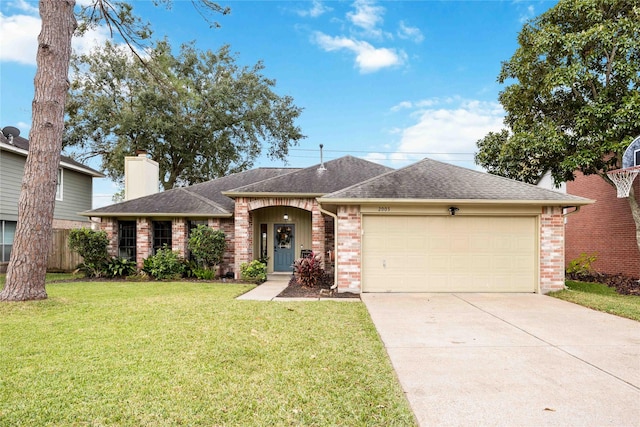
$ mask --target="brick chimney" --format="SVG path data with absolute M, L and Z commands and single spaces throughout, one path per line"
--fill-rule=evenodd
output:
M 147 157 L 147 152 L 143 150 L 136 150 L 136 156 L 129 156 L 125 157 L 125 194 L 124 201 L 129 200 L 157 193 L 159 192 L 159 164 Z

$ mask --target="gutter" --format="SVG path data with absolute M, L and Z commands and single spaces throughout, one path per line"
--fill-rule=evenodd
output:
M 338 282 L 338 253 L 337 248 L 338 250 L 338 219 L 337 215 L 329 211 L 323 209 L 319 202 L 318 207 L 320 212 L 327 215 L 331 216 L 334 220 L 334 284 L 337 290 Z
M 562 214 L 563 218 L 565 218 L 568 216 L 579 212 L 581 208 L 581 206 L 577 205 L 579 206 L 562 206 L 563 212 L 565 209 L 574 208 L 574 210 L 564 213 Z

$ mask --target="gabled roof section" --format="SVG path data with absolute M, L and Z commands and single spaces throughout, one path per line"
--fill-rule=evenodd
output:
M 260 168 L 234 174 L 187 187 L 173 189 L 81 213 L 85 216 L 107 217 L 122 216 L 172 216 L 176 215 L 198 217 L 230 217 L 234 210 L 234 201 L 228 197 L 224 196 L 221 192 L 239 185 L 244 185 L 294 171 L 299 169 L 277 168 Z
M 12 152 L 26 157 L 29 149 L 29 141 L 21 136 L 13 137 L 11 143 L 8 138 L 0 131 L 0 149 Z M 74 170 L 78 172 L 98 178 L 106 176 L 100 172 L 89 167 L 67 156 L 61 156 L 60 163 L 61 167 Z
M 319 164 L 284 175 L 236 188 L 224 193 L 230 196 L 288 194 L 318 196 L 334 192 L 393 170 L 385 166 L 351 156 L 345 156 L 325 163 L 322 169 Z
M 335 203 L 341 200 L 397 200 L 442 201 L 446 200 L 527 203 L 550 202 L 554 205 L 584 205 L 594 202 L 585 198 L 569 195 L 502 177 L 440 162 L 426 158 L 421 161 L 403 168 L 385 174 L 322 197 L 319 201 L 327 203 Z

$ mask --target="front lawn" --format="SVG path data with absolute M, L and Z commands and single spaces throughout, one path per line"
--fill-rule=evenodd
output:
M 566 283 L 569 289 L 551 293 L 548 295 L 564 300 L 585 306 L 600 311 L 640 321 L 640 296 L 628 295 L 619 295 L 614 289 L 602 284 L 585 282 L 571 281 L 569 279 Z
M 234 298 L 252 287 L 234 284 L 143 282 L 68 282 L 48 284 L 49 299 L 37 302 L 0 304 L 0 425 L 110 425 L 114 426 L 235 425 L 362 425 L 393 426 L 415 425 L 414 419 L 374 327 L 363 304 L 336 302 L 272 302 L 238 301 Z

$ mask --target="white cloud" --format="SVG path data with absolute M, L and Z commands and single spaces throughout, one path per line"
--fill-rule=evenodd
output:
M 34 16 L 22 15 L 5 16 L 0 13 L 0 62 L 15 62 L 27 65 L 35 65 L 36 52 L 37 48 L 37 37 L 40 31 L 40 19 Z
M 38 4 L 35 2 L 32 4 L 24 0 L 18 0 L 8 3 L 8 7 L 11 7 L 33 15 L 38 15 L 39 11 L 37 6 L 33 6 Z
M 7 16 L 0 14 L 0 62 L 14 62 L 26 65 L 36 65 L 37 41 L 38 36 L 41 30 L 41 19 L 37 16 L 21 14 Z M 82 37 L 74 37 L 72 41 L 72 46 L 75 52 L 80 53 L 88 53 L 92 47 L 102 45 L 110 37 L 109 30 L 105 27 L 99 27 L 89 31 Z
M 355 60 L 358 67 L 361 73 L 365 73 L 374 72 L 384 68 L 400 65 L 406 61 L 406 54 L 402 51 L 396 51 L 395 49 L 381 48 L 377 48 L 366 42 L 342 37 L 332 37 L 317 31 L 315 34 L 315 41 L 320 47 L 326 51 L 348 50 L 356 55 Z
M 355 9 L 355 12 L 348 12 L 347 17 L 351 22 L 354 25 L 364 30 L 366 35 L 372 37 L 381 37 L 382 31 L 376 27 L 383 23 L 383 17 L 385 10 L 383 7 L 375 5 L 375 1 L 365 0 L 356 0 L 353 5 Z
M 421 43 L 424 39 L 423 35 L 419 28 L 407 26 L 404 21 L 400 21 L 399 26 L 397 33 L 398 37 L 402 39 L 408 39 L 413 41 L 417 43 Z
M 434 99 L 415 102 L 404 101 L 391 108 L 392 111 L 417 108 L 409 115 L 415 118 L 415 123 L 401 130 L 399 143 L 394 155 L 390 155 L 386 158 L 397 164 L 428 157 L 438 160 L 460 164 L 469 167 L 473 167 L 473 153 L 477 151 L 476 142 L 485 136 L 488 132 L 501 130 L 504 126 L 503 121 L 505 113 L 500 104 L 493 102 L 488 102 L 473 100 L 465 100 L 457 97 L 441 99 Z M 373 153 L 377 161 L 381 161 L 377 153 Z
M 523 12 L 520 16 L 519 22 L 523 24 L 535 17 L 535 9 L 533 5 L 529 5 L 524 13 Z
M 329 12 L 333 9 L 325 5 L 319 0 L 312 0 L 312 4 L 310 9 L 302 10 L 298 10 L 297 12 L 299 16 L 307 17 L 311 17 L 313 18 L 318 17 L 327 12 Z

